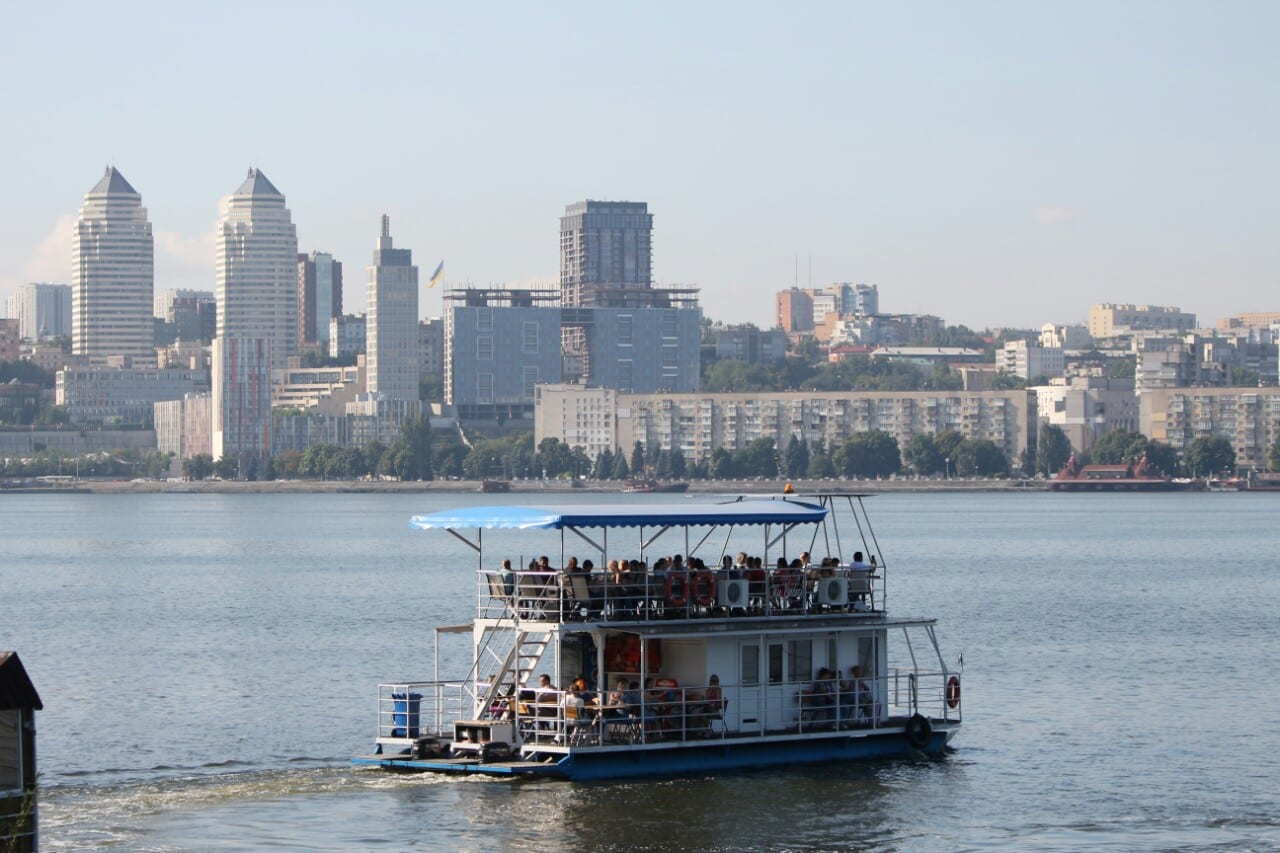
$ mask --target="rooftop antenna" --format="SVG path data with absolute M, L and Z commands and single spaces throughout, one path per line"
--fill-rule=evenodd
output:
M 383 214 L 381 217 L 381 237 L 389 237 L 389 215 Z
M 810 252 L 808 255 L 808 287 L 812 290 L 812 256 Z
M 795 267 L 793 275 L 793 289 L 798 289 L 798 251 L 794 256 L 794 263 Z

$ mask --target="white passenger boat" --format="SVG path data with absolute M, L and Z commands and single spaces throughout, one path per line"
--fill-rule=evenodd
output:
M 933 618 L 891 618 L 885 610 L 887 568 L 866 515 L 863 495 L 823 495 L 812 498 L 744 499 L 726 503 L 467 508 L 414 517 L 413 528 L 448 531 L 478 553 L 476 618 L 468 624 L 436 629 L 436 672 L 431 679 L 380 684 L 375 753 L 353 757 L 354 763 L 400 770 L 592 779 L 678 773 L 942 752 L 961 726 L 961 675 L 949 669 L 936 641 Z M 500 568 L 503 556 L 484 553 L 482 530 L 558 531 L 560 567 L 574 554 L 603 570 L 617 559 L 626 567 L 610 571 L 511 571 Z M 453 680 L 439 676 L 440 642 L 453 634 L 470 638 L 470 671 Z M 855 541 L 842 543 L 833 521 L 836 508 L 856 525 Z M 831 551 L 826 559 L 803 560 L 820 545 Z

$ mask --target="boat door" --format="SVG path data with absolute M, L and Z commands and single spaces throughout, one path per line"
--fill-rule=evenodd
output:
M 739 675 L 736 702 L 731 702 L 727 710 L 728 715 L 736 718 L 738 731 L 746 733 L 763 731 L 763 709 L 761 683 L 764 676 L 759 640 L 750 640 L 739 644 Z

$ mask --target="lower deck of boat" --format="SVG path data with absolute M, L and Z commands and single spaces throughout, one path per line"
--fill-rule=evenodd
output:
M 908 738 L 904 718 L 875 729 L 822 728 L 803 733 L 731 734 L 706 740 L 656 742 L 645 747 L 554 748 L 519 759 L 487 761 L 476 755 L 415 757 L 407 753 L 381 753 L 353 756 L 351 763 L 404 772 L 432 772 L 458 775 L 471 774 L 511 778 L 516 777 L 574 779 L 598 779 L 843 761 L 900 756 L 916 753 L 941 754 L 960 725 L 935 720 L 923 743 L 914 743 Z

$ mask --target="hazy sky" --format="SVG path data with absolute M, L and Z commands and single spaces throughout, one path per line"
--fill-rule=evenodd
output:
M 213 288 L 213 233 L 219 203 L 255 164 L 286 194 L 303 251 L 330 251 L 345 264 L 347 311 L 363 310 L 364 273 L 385 211 L 398 245 L 413 249 L 424 283 L 423 315 L 440 314 L 440 289 L 425 291 L 425 280 L 441 258 L 448 283 L 557 282 L 559 217 L 565 204 L 584 198 L 646 200 L 655 218 L 655 280 L 697 286 L 711 318 L 772 323 L 772 292 L 799 280 L 875 282 L 885 311 L 930 313 L 973 326 L 1082 322 L 1090 304 L 1102 301 L 1176 304 L 1208 321 L 1233 312 L 1280 309 L 1280 115 L 1280 3 L 1167 2 L 832 4 L 362 4 L 15 4 L 6 8 L 0 67 L 4 201 L 0 209 L 0 297 L 25 280 L 70 281 L 70 232 L 83 196 L 110 162 L 141 192 L 156 234 L 156 288 Z

